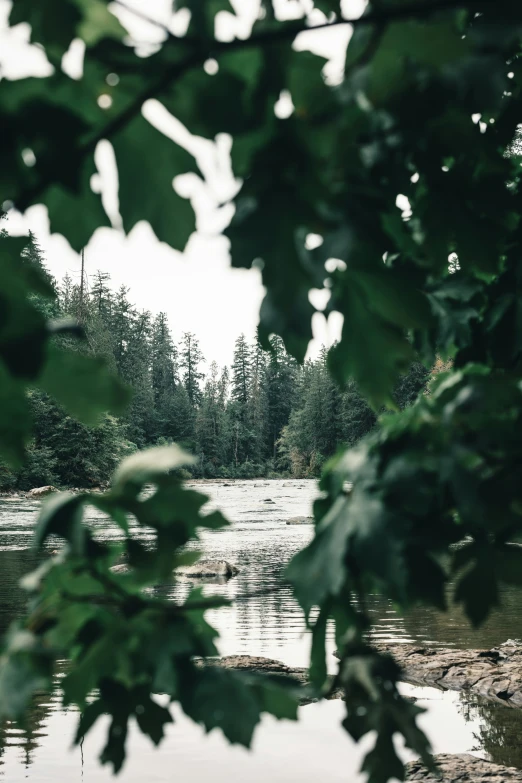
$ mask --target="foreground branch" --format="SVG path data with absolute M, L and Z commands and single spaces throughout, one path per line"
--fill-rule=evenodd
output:
M 279 28 L 253 35 L 247 39 L 238 39 L 228 42 L 218 41 L 213 39 L 199 42 L 192 38 L 181 38 L 173 34 L 166 26 L 147 18 L 150 22 L 163 29 L 169 41 L 179 45 L 188 43 L 194 47 L 194 51 L 183 60 L 166 69 L 158 79 L 154 81 L 138 94 L 128 107 L 92 135 L 79 147 L 77 160 L 79 166 L 87 154 L 93 152 L 101 140 L 109 140 L 121 130 L 140 113 L 143 105 L 148 100 L 157 98 L 188 70 L 201 65 L 210 58 L 216 58 L 228 52 L 254 48 L 261 48 L 283 42 L 292 43 L 299 34 L 337 27 L 341 25 L 361 26 L 376 25 L 382 29 L 390 23 L 412 18 L 425 18 L 442 11 L 449 11 L 478 6 L 476 0 L 435 0 L 430 3 L 411 2 L 385 9 L 376 9 L 360 17 L 336 20 L 313 26 L 306 25 L 306 20 L 297 22 L 281 23 Z M 24 190 L 15 198 L 11 209 L 15 208 L 22 213 L 40 197 L 45 190 L 54 181 L 55 169 L 51 160 L 47 171 L 37 184 Z M 485 7 L 493 4 L 486 0 Z M 124 3 L 119 4 L 126 7 Z

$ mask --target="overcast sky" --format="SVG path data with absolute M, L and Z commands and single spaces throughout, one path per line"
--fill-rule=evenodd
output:
M 162 131 L 187 147 L 195 156 L 206 181 L 191 174 L 177 180 L 176 190 L 191 199 L 197 215 L 197 233 L 193 234 L 183 254 L 158 241 L 148 224 L 140 222 L 127 237 L 118 227 L 117 186 L 111 146 L 107 142 L 100 144 L 96 157 L 100 178 L 96 184 L 102 189 L 105 206 L 113 222 L 114 229 L 98 229 L 85 250 L 86 271 L 91 277 L 98 268 L 109 273 L 115 288 L 124 285 L 130 288 L 130 296 L 139 308 L 166 312 L 176 341 L 184 330 L 196 332 L 208 363 L 213 360 L 223 364 L 231 362 L 234 340 L 242 331 L 251 339 L 255 334 L 263 288 L 258 270 L 237 270 L 230 267 L 227 239 L 219 235 L 230 219 L 234 207 L 219 205 L 232 198 L 238 187 L 231 173 L 228 155 L 230 140 L 224 136 L 214 142 L 194 137 L 157 102 L 149 101 L 144 111 L 147 118 Z M 45 207 L 34 206 L 23 215 L 10 214 L 8 229 L 18 234 L 32 228 L 45 254 L 48 268 L 59 280 L 67 273 L 79 279 L 80 259 L 61 235 L 50 235 Z M 28 44 L 29 30 L 25 24 L 7 32 L 6 20 L 10 2 L 0 0 L 0 70 L 5 78 L 18 78 L 29 75 L 44 75 L 50 68 L 39 48 Z M 329 58 L 324 74 L 334 82 L 341 71 L 346 43 L 351 33 L 348 25 L 329 30 L 306 33 L 296 43 L 296 48 L 308 48 Z M 257 0 L 231 0 L 240 13 L 239 20 L 224 12 L 218 16 L 216 29 L 219 37 L 225 39 L 247 35 L 257 12 Z M 185 11 L 171 17 L 172 0 L 125 0 L 148 16 L 169 25 L 174 32 L 183 33 L 188 20 Z M 147 45 L 162 40 L 163 32 L 128 12 L 117 12 L 133 38 Z M 339 334 L 340 316 L 332 314 L 327 325 L 323 314 L 316 314 L 313 323 L 315 339 L 308 350 L 313 356 L 322 342 L 331 342 Z M 66 60 L 71 75 L 81 72 L 81 46 L 73 46 Z M 345 15 L 355 16 L 362 12 L 362 0 L 348 0 L 344 6 Z M 280 1 L 286 16 L 295 16 L 306 3 Z M 319 306 L 325 297 L 316 291 L 313 303 Z M 289 110 L 283 101 L 280 108 L 282 112 Z M 314 21 L 322 21 L 320 14 Z

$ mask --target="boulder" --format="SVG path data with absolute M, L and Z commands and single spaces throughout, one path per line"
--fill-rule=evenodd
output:
M 58 491 L 53 485 L 49 485 L 41 487 L 35 488 L 28 491 L 27 497 L 32 498 L 40 498 L 52 493 Z
M 233 565 L 224 560 L 201 559 L 192 565 L 186 566 L 181 566 L 176 570 L 176 574 L 187 578 L 196 577 L 200 578 L 211 577 L 231 578 L 239 573 L 239 569 Z
M 522 771 L 518 769 L 496 764 L 476 757 L 470 754 L 439 754 L 434 757 L 437 764 L 439 773 L 428 771 L 419 760 L 411 762 L 406 765 L 406 781 L 413 783 L 460 783 L 522 783 Z
M 311 524 L 313 524 L 315 518 L 308 516 L 296 516 L 286 521 L 287 526 L 288 525 Z

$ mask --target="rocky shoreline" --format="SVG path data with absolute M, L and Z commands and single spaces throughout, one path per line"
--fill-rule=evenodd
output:
M 476 757 L 470 754 L 439 754 L 434 757 L 438 768 L 438 773 L 428 771 L 420 761 L 416 760 L 406 765 L 406 781 L 413 783 L 522 783 L 522 771 L 515 768 L 496 764 Z
M 437 772 L 429 771 L 419 759 L 406 764 L 406 781 L 413 783 L 522 783 L 522 771 L 516 768 L 499 765 L 466 753 L 467 754 L 440 754 L 435 756 Z M 272 676 L 279 676 L 290 678 L 303 687 L 303 696 L 298 700 L 302 706 L 316 700 L 305 693 L 308 683 L 308 669 L 300 667 L 292 667 L 274 659 L 245 655 L 228 655 L 220 658 L 201 660 L 199 666 L 220 666 Z M 424 676 L 416 667 L 422 665 L 421 658 L 435 660 L 437 656 L 442 656 L 447 663 L 450 659 L 447 654 L 454 655 L 451 659 L 456 667 L 468 667 L 474 662 L 479 667 L 485 662 L 486 667 L 493 668 L 496 651 L 476 651 L 434 650 L 429 654 L 422 657 L 421 648 L 409 648 L 397 656 L 402 662 L 411 657 L 415 662 L 415 668 L 405 669 L 404 679 L 418 685 L 438 685 L 437 674 L 441 669 L 432 668 Z M 497 667 L 501 667 L 503 659 L 508 666 L 515 667 L 519 655 L 522 662 L 522 647 L 513 643 L 500 646 Z M 337 689 L 329 698 L 343 698 L 343 693 Z M 457 658 L 463 654 L 464 660 Z M 405 644 L 396 646 L 406 648 Z M 496 700 L 505 701 L 497 696 Z M 457 676 L 457 683 L 462 680 Z M 461 689 L 454 685 L 453 689 Z M 484 652 L 489 654 L 481 657 Z
M 463 691 L 514 708 L 522 708 L 522 642 L 509 641 L 497 647 L 487 650 L 465 650 L 422 647 L 404 644 L 378 645 L 377 649 L 391 654 L 402 669 L 401 681 L 418 686 L 428 686 L 446 690 Z M 232 655 L 210 661 L 211 664 L 291 677 L 303 685 L 308 685 L 308 669 L 291 667 L 279 661 L 262 657 L 243 655 Z
M 474 649 L 470 650 L 431 648 L 403 644 L 381 645 L 376 646 L 382 651 L 390 653 L 403 670 L 402 680 L 414 685 L 435 687 L 445 690 L 464 691 L 515 708 L 522 708 L 522 643 L 511 640 L 497 647 L 487 650 Z

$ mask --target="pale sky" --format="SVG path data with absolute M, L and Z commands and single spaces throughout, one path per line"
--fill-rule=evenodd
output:
M 254 337 L 264 291 L 258 270 L 231 269 L 227 240 L 219 234 L 233 215 L 233 205 L 219 206 L 233 197 L 239 185 L 233 178 L 229 162 L 230 139 L 223 135 L 213 142 L 193 136 L 157 102 L 150 100 L 143 111 L 148 120 L 195 154 L 205 180 L 191 174 L 178 178 L 175 185 L 180 195 L 189 197 L 196 211 L 197 232 L 192 235 L 183 254 L 158 241 L 147 223 L 139 223 L 127 237 L 119 227 L 117 183 L 111 145 L 103 141 L 95 153 L 100 176 L 93 185 L 101 189 L 105 207 L 114 226 L 97 230 L 85 250 L 86 271 L 91 276 L 99 269 L 109 273 L 115 288 L 123 284 L 130 288 L 130 299 L 141 309 L 166 312 L 175 341 L 183 331 L 193 331 L 198 337 L 207 363 L 231 364 L 235 338 L 243 331 L 250 339 Z M 7 227 L 12 233 L 34 232 L 44 252 L 48 268 L 59 280 L 67 273 L 79 277 L 80 259 L 61 235 L 50 235 L 46 208 L 34 205 L 23 215 L 11 212 Z M 28 43 L 29 27 L 21 24 L 11 31 L 5 30 L 9 0 L 0 0 L 0 71 L 3 77 L 18 78 L 30 75 L 43 75 L 51 69 L 41 49 Z M 352 29 L 347 25 L 328 30 L 306 33 L 297 38 L 296 48 L 310 50 L 329 58 L 324 75 L 335 82 L 342 69 L 345 46 Z M 217 35 L 223 39 L 246 36 L 257 14 L 257 0 L 231 0 L 239 13 L 239 20 L 223 11 L 216 20 Z M 149 17 L 168 25 L 174 32 L 183 33 L 188 20 L 184 10 L 171 17 L 172 0 L 125 0 Z M 329 343 L 338 337 L 342 318 L 334 312 L 327 321 L 319 312 L 313 319 L 314 339 L 309 348 L 309 355 L 315 355 L 321 343 Z M 133 38 L 150 45 L 162 40 L 162 31 L 127 12 L 118 10 L 120 19 Z M 82 47 L 77 42 L 66 56 L 66 66 L 71 75 L 81 73 Z M 301 15 L 300 9 L 309 7 L 307 0 L 280 0 L 281 13 L 286 17 Z M 344 5 L 344 15 L 359 16 L 365 4 L 360 0 L 348 0 Z M 325 300 L 325 291 L 312 293 L 312 303 L 319 307 Z M 312 19 L 320 23 L 324 18 L 320 13 Z M 292 110 L 282 100 L 280 110 Z

